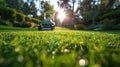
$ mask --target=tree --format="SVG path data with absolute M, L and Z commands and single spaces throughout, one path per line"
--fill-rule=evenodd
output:
M 115 2 L 118 0 L 82 0 L 84 1 L 79 0 L 80 4 L 80 8 L 79 6 L 76 12 L 80 11 L 80 15 L 84 16 L 83 17 L 84 22 L 87 24 L 95 24 L 97 19 L 98 19 L 98 16 L 101 15 L 102 15 L 107 12 L 111 10 L 111 8 L 112 10 L 115 5 Z
M 116 0 L 115 5 L 116 8 L 120 8 L 120 0 Z
M 74 10 L 75 4 L 75 0 L 72 0 L 73 6 L 73 12 Z
M 27 0 L 26 3 L 25 1 L 22 9 L 23 13 L 27 15 L 31 15 L 35 18 L 37 18 L 37 8 L 34 6 L 36 6 L 35 3 L 36 0 Z
M 93 7 L 94 9 L 93 4 L 94 6 L 93 0 L 83 0 L 81 3 L 79 8 L 80 10 L 79 9 L 81 16 L 82 14 L 83 19 L 85 24 L 91 24 L 93 17 Z
M 71 5 L 69 3 L 68 4 L 69 0 L 60 0 L 59 2 L 58 0 L 59 7 L 60 7 L 65 10 L 67 10 L 71 9 Z
M 83 21 L 82 22 L 86 24 L 96 24 L 97 21 L 99 23 L 101 21 L 100 17 L 105 14 L 109 12 L 110 12 L 115 9 L 119 9 L 120 7 L 120 0 L 78 0 L 79 4 L 77 11 L 76 9 L 76 14 L 77 12 L 79 16 L 80 14 L 83 18 L 82 19 Z
M 37 17 L 37 7 L 36 9 L 34 0 L 32 0 L 30 3 L 30 7 L 29 5 L 30 9 L 30 14 L 34 15 L 33 16 L 33 17 Z
M 54 11 L 53 6 L 51 6 L 47 1 L 45 2 L 44 3 L 44 12 L 50 11 Z
M 44 1 L 46 2 L 42 1 L 40 2 L 41 4 L 40 3 L 42 10 L 41 9 L 41 14 L 40 19 L 43 20 L 44 19 L 44 15 L 45 17 L 44 13 L 49 12 L 54 12 L 53 6 L 48 3 L 48 1 Z M 50 15 L 51 18 L 53 18 L 53 13 L 49 13 L 45 15 L 47 15 Z
M 21 11 L 21 9 L 23 6 L 23 0 L 6 0 L 6 3 L 7 7 L 13 8 L 17 10 L 17 11 Z
M 23 6 L 23 10 L 22 10 L 24 14 L 28 15 L 29 13 L 30 15 L 30 8 L 27 2 L 25 2 Z
M 112 9 L 113 9 L 114 5 L 117 0 L 101 0 L 101 4 L 102 8 L 104 8 L 103 11 L 106 12 Z M 102 6 L 102 5 L 103 5 L 104 6 Z
M 0 0 L 0 6 L 5 6 L 5 1 L 4 0 Z
M 23 0 L 19 0 L 19 7 L 17 8 L 20 8 L 16 11 L 23 12 L 24 8 L 23 10 L 24 6 L 23 8 L 24 2 Z
M 59 7 L 63 9 L 66 15 L 66 19 L 65 17 L 64 20 L 62 22 L 62 26 L 73 28 L 73 27 L 75 23 L 74 20 L 75 22 L 74 18 L 75 20 L 74 7 L 75 0 L 69 1 L 71 0 L 60 0 L 58 4 L 59 4 Z M 73 7 L 70 7 L 72 6 L 68 3 L 71 2 L 73 3 Z

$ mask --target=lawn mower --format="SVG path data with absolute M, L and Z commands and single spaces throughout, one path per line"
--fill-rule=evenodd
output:
M 54 30 L 55 28 L 55 22 L 54 22 L 48 18 L 47 18 L 45 19 L 44 19 L 42 24 L 38 26 L 38 29 L 41 30 Z
M 38 30 L 54 30 L 55 28 L 55 22 L 51 20 L 49 13 L 50 14 L 54 14 L 53 10 L 52 12 L 50 11 L 48 12 L 44 12 L 44 19 L 41 25 L 38 26 Z

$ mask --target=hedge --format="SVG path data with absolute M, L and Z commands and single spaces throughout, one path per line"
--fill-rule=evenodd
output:
M 4 20 L 9 21 L 13 24 L 17 21 L 18 22 L 31 21 L 37 24 L 41 24 L 42 21 L 37 19 L 26 16 L 22 13 L 16 11 L 15 9 L 7 7 L 1 7 L 0 5 L 0 18 Z
M 25 17 L 25 21 L 31 21 L 33 19 L 27 16 Z
M 7 12 L 8 20 L 13 23 L 16 21 L 16 10 L 11 8 L 7 8 L 8 14 Z
M 0 7 L 0 14 L 2 19 L 7 20 L 13 23 L 16 21 L 16 10 L 12 8 L 6 7 Z
M 23 13 L 19 13 L 19 11 L 16 15 L 17 19 L 17 21 L 21 22 L 25 21 L 25 15 Z
M 41 24 L 42 22 L 43 21 L 33 18 L 32 17 L 32 21 L 37 24 Z

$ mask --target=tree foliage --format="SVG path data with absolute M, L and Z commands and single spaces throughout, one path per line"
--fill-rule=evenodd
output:
M 99 16 L 104 14 L 110 11 L 115 8 L 116 8 L 115 5 L 118 4 L 118 0 L 82 0 L 84 1 L 79 0 L 80 2 L 80 6 L 77 11 L 80 11 L 80 15 L 84 16 L 83 17 L 83 22 L 87 24 L 96 24 L 94 23 L 99 22 L 98 19 Z
M 60 7 L 65 10 L 67 10 L 71 9 L 71 5 L 69 4 L 69 0 L 62 0 L 58 1 L 59 8 Z
M 41 9 L 42 7 L 40 19 L 43 20 L 44 18 L 44 13 L 46 13 L 46 15 L 50 15 L 51 18 L 53 18 L 53 13 L 51 13 L 55 11 L 54 10 L 53 6 L 48 3 L 48 1 L 43 2 L 45 1 L 41 1 Z
M 30 8 L 28 4 L 29 3 L 24 3 L 22 12 L 27 15 L 30 14 Z
M 64 18 L 64 21 L 63 19 L 62 24 L 63 26 L 72 28 L 76 22 L 77 19 L 75 19 L 76 15 L 75 17 L 74 8 L 75 0 L 60 0 L 58 3 L 59 7 L 64 10 L 65 14 L 66 14 L 66 18 Z M 72 5 L 70 3 L 71 1 Z
M 23 3 L 23 0 L 6 0 L 6 6 L 12 8 L 16 9 L 18 11 L 23 11 L 20 9 L 22 9 L 24 1 Z
M 0 0 L 0 6 L 5 6 L 5 0 Z
M 35 7 L 36 5 L 35 4 L 35 0 L 27 0 L 27 2 L 24 2 L 24 0 L 6 0 L 6 3 L 7 7 L 13 8 L 20 12 L 22 12 L 27 15 L 32 14 L 34 18 L 35 17 L 37 16 L 37 8 Z

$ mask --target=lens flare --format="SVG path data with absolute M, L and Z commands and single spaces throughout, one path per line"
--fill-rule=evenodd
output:
M 63 10 L 59 10 L 58 13 L 58 18 L 61 22 L 62 21 L 64 20 L 66 16 L 64 11 Z

